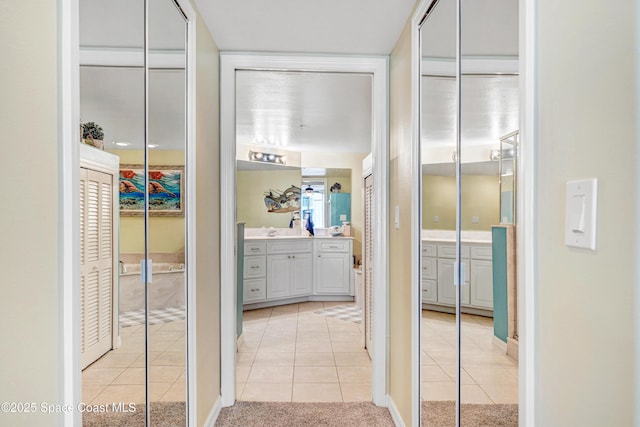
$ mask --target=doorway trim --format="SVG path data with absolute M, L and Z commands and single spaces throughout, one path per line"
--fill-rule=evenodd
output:
M 250 54 L 224 51 L 221 55 L 221 118 L 221 173 L 220 196 L 225 202 L 221 208 L 221 332 L 221 400 L 223 406 L 232 406 L 236 399 L 236 335 L 237 287 L 235 262 L 236 180 L 235 98 L 235 70 L 260 70 L 363 73 L 373 74 L 372 113 L 372 146 L 373 168 L 376 179 L 373 198 L 375 216 L 374 229 L 374 245 L 373 302 L 372 401 L 379 406 L 387 407 L 388 306 L 387 302 L 388 288 L 388 135 L 388 57 L 376 56 L 368 57 L 268 54 Z
M 60 268 L 58 278 L 60 285 L 59 313 L 60 337 L 59 369 L 60 375 L 60 400 L 66 408 L 77 408 L 82 399 L 82 380 L 80 350 L 80 306 L 79 178 L 80 160 L 78 142 L 80 138 L 79 128 L 80 118 L 79 74 L 80 60 L 79 17 L 79 0 L 58 0 L 58 89 L 59 128 L 58 132 L 59 154 L 58 161 L 60 173 L 58 177 L 60 189 L 59 202 L 59 262 Z M 187 264 L 187 326 L 186 335 L 187 357 L 186 361 L 187 379 L 187 413 L 189 425 L 195 425 L 197 413 L 196 384 L 196 333 L 195 292 L 196 288 L 195 175 L 196 78 L 196 13 L 188 0 L 174 0 L 187 17 L 187 45 L 186 74 L 187 112 L 186 163 L 188 184 L 186 201 L 188 219 L 186 229 L 186 241 L 189 260 Z M 81 427 L 82 415 L 78 410 L 60 411 L 59 419 L 60 425 Z

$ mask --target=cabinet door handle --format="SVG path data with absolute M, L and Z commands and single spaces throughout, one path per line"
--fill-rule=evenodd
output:
M 257 266 L 251 266 L 252 269 L 258 269 L 261 267 Z
M 318 258 L 321 258 L 321 255 L 318 255 Z
M 294 255 L 290 257 L 293 259 L 295 259 L 295 255 Z

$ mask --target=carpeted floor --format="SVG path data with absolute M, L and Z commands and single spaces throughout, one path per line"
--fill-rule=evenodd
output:
M 388 409 L 377 407 L 368 402 L 335 403 L 247 402 L 238 401 L 234 406 L 222 409 L 215 426 L 220 427 L 344 427 L 394 427 L 393 422 Z M 462 427 L 514 427 L 518 425 L 518 405 L 510 404 L 462 404 Z M 83 427 L 144 427 L 144 405 L 138 405 L 135 413 L 83 413 Z M 152 427 L 181 427 L 186 425 L 185 408 L 184 402 L 154 402 L 152 406 L 151 423 Z M 447 427 L 455 425 L 454 401 L 436 402 L 422 402 L 422 424 L 426 427 Z
M 83 413 L 83 427 L 144 427 L 145 423 L 145 404 L 137 404 L 135 412 L 126 413 L 109 411 L 104 413 L 86 412 Z M 186 419 L 185 402 L 151 402 L 151 414 L 150 425 L 154 427 L 182 427 L 186 426 Z
M 215 427 L 286 427 L 310 426 L 327 427 L 372 427 L 376 426 L 383 427 L 394 425 L 388 410 L 384 408 L 379 408 L 368 402 L 310 403 L 275 402 L 244 402 L 238 401 L 234 406 L 222 409 Z
M 514 427 L 518 426 L 518 405 L 514 404 L 462 404 L 461 413 L 461 426 L 468 427 Z M 444 427 L 455 426 L 455 406 L 453 401 L 427 401 L 422 403 L 422 425 L 428 427 Z

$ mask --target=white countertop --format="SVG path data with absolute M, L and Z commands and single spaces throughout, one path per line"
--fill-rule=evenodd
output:
M 282 235 L 271 236 L 245 236 L 245 241 L 250 240 L 280 240 L 301 239 L 305 240 L 310 239 L 353 239 L 353 237 L 348 237 L 340 236 L 336 237 L 328 236 L 296 236 L 288 235 L 282 236 Z
M 455 243 L 456 239 L 456 232 L 452 230 L 422 230 L 422 241 L 450 243 Z M 489 231 L 462 231 L 461 236 L 462 242 L 467 243 L 492 243 L 492 233 Z

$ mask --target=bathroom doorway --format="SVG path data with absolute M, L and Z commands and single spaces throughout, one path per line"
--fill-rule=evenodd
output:
M 386 119 L 386 79 L 384 75 L 386 68 L 380 60 L 351 60 L 344 58 L 335 61 L 324 58 L 302 58 L 282 56 L 267 57 L 263 56 L 255 57 L 242 55 L 222 54 L 222 85 L 221 92 L 223 105 L 229 108 L 222 108 L 222 165 L 235 165 L 222 173 L 222 192 L 227 194 L 229 205 L 222 215 L 222 241 L 228 243 L 222 247 L 222 266 L 235 266 L 234 245 L 238 237 L 235 233 L 236 216 L 233 209 L 237 202 L 235 190 L 236 172 L 235 161 L 237 157 L 237 138 L 234 114 L 229 114 L 236 112 L 235 82 L 241 72 L 258 70 L 273 70 L 281 74 L 290 70 L 296 74 L 335 73 L 348 76 L 352 73 L 367 74 L 373 76 L 371 93 L 372 105 L 370 109 L 373 139 L 370 146 L 375 158 L 375 173 L 380 174 L 381 181 L 386 183 L 386 155 L 384 151 Z M 232 405 L 236 398 L 235 382 L 238 374 L 235 370 L 236 362 L 236 328 L 230 327 L 237 312 L 242 311 L 242 304 L 238 304 L 237 289 L 223 285 L 223 305 L 222 319 L 223 331 L 223 363 L 223 405 Z M 375 403 L 383 404 L 385 393 L 384 389 L 385 373 L 384 357 L 386 344 L 384 336 L 386 314 L 376 317 L 374 328 L 378 335 L 373 341 L 373 354 L 372 367 L 369 376 L 372 387 L 372 399 Z M 385 242 L 376 242 L 376 257 L 381 257 L 375 272 L 379 275 L 374 289 L 381 297 L 374 299 L 374 310 L 385 314 L 386 262 Z M 376 212 L 381 220 L 377 224 L 380 236 L 386 236 L 383 204 L 381 200 L 386 200 L 385 188 L 377 189 L 375 200 Z M 301 301 L 291 301 L 292 305 L 270 308 L 269 317 L 282 311 L 296 311 L 298 318 L 300 314 L 312 310 Z M 222 283 L 236 283 L 234 269 L 222 270 Z M 262 151 L 277 155 L 284 155 L 290 160 L 290 153 L 279 153 L 283 146 L 262 148 Z M 361 189 L 361 174 L 351 176 L 351 183 L 355 179 Z M 341 156 L 325 156 L 339 161 Z M 226 307 L 234 307 L 233 311 L 224 312 Z M 224 390 L 234 390 L 233 394 L 225 394 Z M 323 153 L 314 153 L 315 159 Z M 331 167 L 343 167 L 334 163 Z M 297 128 L 304 130 L 305 124 Z M 310 167 L 323 166 L 307 164 Z M 248 317 L 258 315 L 249 313 Z M 361 169 L 362 156 L 359 160 Z

